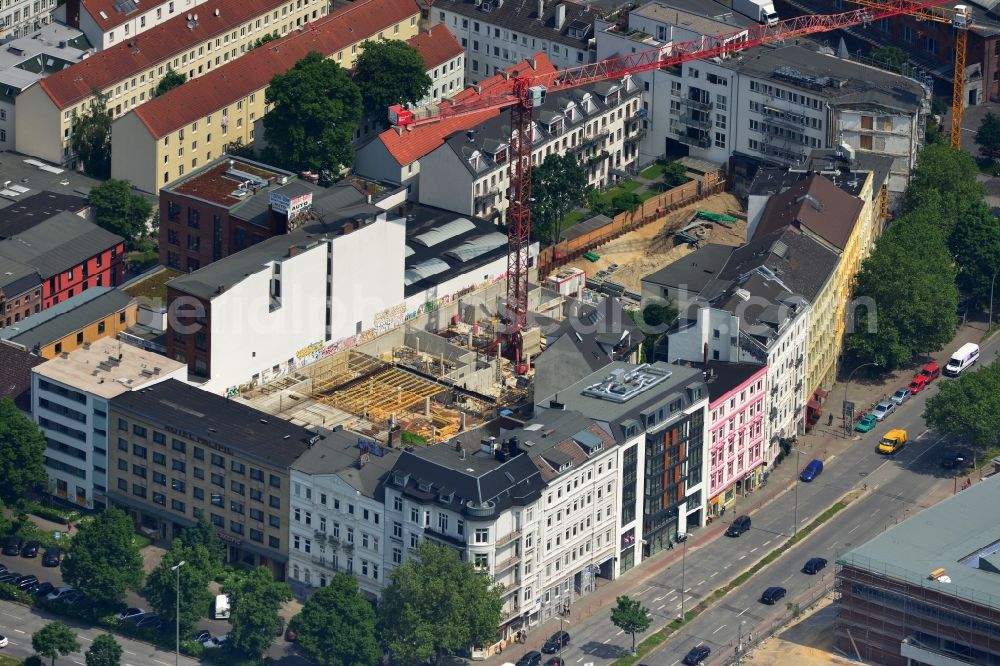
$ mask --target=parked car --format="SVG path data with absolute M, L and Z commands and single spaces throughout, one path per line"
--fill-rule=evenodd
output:
M 570 634 L 565 631 L 558 631 L 551 636 L 545 643 L 543 646 L 542 651 L 549 654 L 557 652 L 561 648 L 570 644 Z
M 73 593 L 73 588 L 68 586 L 61 586 L 63 587 L 58 587 L 46 597 L 49 600 L 58 600 L 62 599 L 72 593 Z
M 807 465 L 800 474 L 800 479 L 805 482 L 811 482 L 823 472 L 823 464 L 821 460 L 817 459 L 812 459 Z
M 166 625 L 166 621 L 162 618 L 154 614 L 146 614 L 135 624 L 139 628 L 151 628 L 155 630 L 161 629 Z
M 134 607 L 130 607 L 117 614 L 116 618 L 123 621 L 132 619 L 132 618 L 144 616 L 146 613 L 145 609 Z
M 811 575 L 814 575 L 823 569 L 827 564 L 827 560 L 819 557 L 815 557 L 809 559 L 805 564 L 801 572 Z
M 16 585 L 16 580 L 22 576 L 19 572 L 8 572 L 0 577 L 0 583 L 3 583 L 12 585 Z
M 38 584 L 39 580 L 37 576 L 28 574 L 19 578 L 14 583 L 17 588 L 25 592 L 37 584 Z
M 21 550 L 21 556 L 27 558 L 34 558 L 38 556 L 38 553 L 41 548 L 41 543 L 37 541 L 28 541 Z
M 855 430 L 859 432 L 865 433 L 870 431 L 877 425 L 878 421 L 872 414 L 864 414 L 855 426 Z
M 68 605 L 80 605 L 86 601 L 85 597 L 79 592 L 73 591 L 68 594 L 60 598 L 60 601 Z
M 765 590 L 760 599 L 761 602 L 768 605 L 773 605 L 778 601 L 785 596 L 786 592 L 785 588 L 777 586 L 769 587 Z
M 289 642 L 293 642 L 297 640 L 297 631 L 290 627 L 285 631 L 284 639 Z
M 908 389 L 912 395 L 919 393 L 927 387 L 930 381 L 924 376 L 919 375 L 914 377 L 908 387 Z
M 974 455 L 966 451 L 958 449 L 954 449 L 945 452 L 942 457 L 941 466 L 947 469 L 961 469 L 967 467 L 973 467 L 975 463 L 975 459 Z
M 883 420 L 895 411 L 897 404 L 891 401 L 880 401 L 875 407 L 872 412 L 872 415 L 880 422 Z
M 683 659 L 683 664 L 690 666 L 697 666 L 703 662 L 711 653 L 711 648 L 706 645 L 699 645 L 692 648 Z
M 736 517 L 726 530 L 725 535 L 731 537 L 738 537 L 750 529 L 751 525 L 751 520 L 749 516 L 744 515 Z
M 899 405 L 908 400 L 911 396 L 910 390 L 906 386 L 901 388 L 897 389 L 890 399 L 898 405 Z
M 23 538 L 15 536 L 10 536 L 5 540 L 2 551 L 3 555 L 15 556 L 19 555 L 24 543 Z
M 8 571 L 8 569 L 6 565 L 2 564 L 0 564 L 0 576 L 5 575 Z
M 541 653 L 537 651 L 530 651 L 524 655 L 517 661 L 516 666 L 540 666 L 543 657 Z
M 30 593 L 37 597 L 41 597 L 46 596 L 54 590 L 55 588 L 53 584 L 49 582 L 40 582 Z
M 957 377 L 966 369 L 974 365 L 978 360 L 980 353 L 980 349 L 978 345 L 974 343 L 966 343 L 959 348 L 951 357 L 945 367 L 944 374 L 948 376 Z
M 200 630 L 195 632 L 191 636 L 191 640 L 196 641 L 194 642 L 202 643 L 212 638 L 212 634 L 207 630 Z
M 42 563 L 44 567 L 58 567 L 61 562 L 61 553 L 58 547 L 49 547 L 43 552 Z
M 9 642 L 8 638 L 6 636 L 0 635 L 0 648 L 3 648 L 8 646 Z
M 546 661 L 544 666 L 565 666 L 565 662 L 561 657 L 555 656 Z
M 206 649 L 214 649 L 221 648 L 228 640 L 228 634 L 216 637 L 214 637 L 206 641 L 202 642 L 202 646 Z

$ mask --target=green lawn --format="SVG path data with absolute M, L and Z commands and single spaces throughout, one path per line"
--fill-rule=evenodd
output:
M 166 302 L 166 288 L 165 283 L 172 278 L 182 275 L 184 273 L 170 269 L 165 269 L 146 279 L 129 286 L 124 289 L 127 294 L 133 297 L 140 297 L 152 300 L 159 299 L 163 302 Z
M 651 180 L 656 180 L 662 176 L 664 169 L 663 165 L 658 163 L 654 163 L 638 174 L 643 178 Z
M 24 663 L 22 660 L 7 656 L 3 655 L 0 655 L 0 666 L 19 666 Z
M 564 233 L 569 228 L 587 217 L 587 213 L 584 211 L 571 211 L 562 219 L 561 229 Z
M 140 550 L 150 545 L 152 541 L 144 535 L 140 534 L 133 534 L 133 543 L 137 545 Z

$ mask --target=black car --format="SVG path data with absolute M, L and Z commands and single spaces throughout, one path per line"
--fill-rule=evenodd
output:
M 136 623 L 136 626 L 140 628 L 151 628 L 155 630 L 161 629 L 167 623 L 161 617 L 151 614 L 147 614 Z
M 711 651 L 710 647 L 703 645 L 699 645 L 692 648 L 683 659 L 683 664 L 690 666 L 697 666 L 700 664 L 710 655 Z
M 52 592 L 55 588 L 52 583 L 46 582 L 40 582 L 31 592 L 34 596 L 41 597 L 45 596 Z
M 941 462 L 941 466 L 946 469 L 960 469 L 974 466 L 975 458 L 969 452 L 962 450 L 950 450 L 944 453 Z
M 26 575 L 17 579 L 14 584 L 22 591 L 26 591 L 40 582 L 36 575 Z
M 19 555 L 24 543 L 22 538 L 15 536 L 9 536 L 4 542 L 2 553 L 5 555 L 15 556 Z
M 810 575 L 814 575 L 823 569 L 827 564 L 827 560 L 819 557 L 815 557 L 808 560 L 803 567 L 802 572 Z
M 558 631 L 549 638 L 542 647 L 542 651 L 549 654 L 557 652 L 563 647 L 567 646 L 570 642 L 570 636 L 568 632 L 562 631 Z
M 765 590 L 760 599 L 761 603 L 769 605 L 773 605 L 778 601 L 784 597 L 786 593 L 786 589 L 775 585 L 774 587 L 770 587 Z
M 516 666 L 540 666 L 543 657 L 541 653 L 537 651 L 530 651 L 524 655 L 517 661 Z
M 731 537 L 738 537 L 750 529 L 751 525 L 751 520 L 749 516 L 737 516 L 726 530 L 725 535 Z
M 0 576 L 0 583 L 12 584 L 13 585 L 18 578 L 22 577 L 22 574 L 15 572 L 8 572 Z
M 58 547 L 49 547 L 44 552 L 42 559 L 43 566 L 48 567 L 58 567 L 61 562 L 61 554 Z
M 41 547 L 41 543 L 37 541 L 30 541 L 25 544 L 21 551 L 21 556 L 27 558 L 34 558 L 38 556 L 38 553 Z
M 0 564 L 0 576 L 4 575 L 8 573 L 8 569 L 6 565 L 2 564 Z

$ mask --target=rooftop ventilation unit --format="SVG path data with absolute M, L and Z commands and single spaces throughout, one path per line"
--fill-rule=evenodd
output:
M 643 364 L 631 370 L 623 368 L 613 371 L 602 382 L 589 386 L 582 391 L 583 395 L 619 403 L 623 403 L 668 379 L 673 374 L 668 370 L 655 367 L 648 364 Z

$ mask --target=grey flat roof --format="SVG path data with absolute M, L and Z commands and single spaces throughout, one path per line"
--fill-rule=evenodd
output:
M 600 10 L 593 10 L 587 5 L 574 2 L 546 2 L 542 16 L 540 21 L 537 10 L 538 3 L 524 0 L 510 0 L 500 3 L 488 0 L 490 9 L 486 11 L 473 0 L 444 0 L 435 5 L 435 9 L 444 9 L 458 13 L 491 25 L 503 26 L 513 32 L 564 44 L 586 52 L 588 48 L 588 39 L 594 36 L 593 24 L 595 16 L 600 15 Z M 556 9 L 561 3 L 565 8 L 565 22 L 558 30 L 555 21 Z M 570 29 L 575 22 L 587 26 L 587 30 L 581 37 L 574 36 Z
M 123 412 L 144 418 L 154 424 L 169 425 L 201 439 L 241 453 L 248 457 L 282 469 L 290 467 L 309 447 L 309 440 L 318 435 L 311 431 L 238 402 L 207 392 L 174 379 L 169 379 L 148 388 L 127 392 L 113 399 L 112 405 Z
M 93 187 L 100 185 L 102 181 L 87 176 L 77 171 L 46 163 L 42 160 L 9 151 L 0 152 L 0 171 L 4 176 L 0 183 L 9 179 L 14 184 L 29 190 L 17 199 L 25 198 L 42 191 L 49 191 L 63 193 L 75 193 L 85 197 Z M 0 212 L 10 200 L 0 197 Z M 146 196 L 151 202 L 155 202 L 155 198 L 150 195 Z
M 358 443 L 365 438 L 355 433 L 341 430 L 336 432 L 322 431 L 324 438 L 303 454 L 291 465 L 292 469 L 311 475 L 331 475 L 335 474 L 368 497 L 374 497 L 380 483 L 399 457 L 400 450 L 381 446 L 378 450 L 382 455 L 369 454 L 367 462 L 362 466 L 358 465 L 361 453 Z
M 661 269 L 642 278 L 642 282 L 667 287 L 677 288 L 683 286 L 692 293 L 699 293 L 708 283 L 717 278 L 719 273 L 734 250 L 734 246 L 715 243 L 708 243 L 693 252 L 686 255 Z
M 713 35 L 729 33 L 744 28 L 757 25 L 753 20 L 715 2 L 674 0 L 663 1 L 656 0 L 645 4 L 629 13 L 645 17 L 677 26 L 702 35 Z
M 691 367 L 704 371 L 709 369 L 713 376 L 704 378 L 708 389 L 710 404 L 714 404 L 718 400 L 765 368 L 764 365 L 746 362 L 732 362 L 710 361 L 706 364 L 698 363 L 687 364 Z
M 918 513 L 838 558 L 839 563 L 874 572 L 940 592 L 972 600 L 994 609 L 1000 609 L 1000 574 L 986 568 L 980 568 L 979 558 L 987 559 L 986 566 L 1000 549 L 1000 522 L 992 508 L 1000 504 L 1000 475 L 995 475 Z M 929 580 L 929 573 L 943 567 L 951 583 Z
M 0 258 L 24 263 L 36 269 L 43 280 L 75 266 L 123 242 L 123 238 L 104 229 L 71 212 L 64 211 L 0 242 Z
M 62 192 L 41 191 L 34 193 L 30 193 L 23 198 L 19 198 L 11 202 L 7 206 L 0 208 L 0 240 L 19 234 L 44 221 L 64 211 L 78 212 L 88 206 L 87 200 L 79 194 Z
M 133 299 L 124 292 L 110 287 L 92 287 L 86 291 L 30 316 L 13 325 L 0 329 L 0 338 L 22 345 L 29 350 L 34 350 L 67 336 L 102 318 L 124 309 Z

